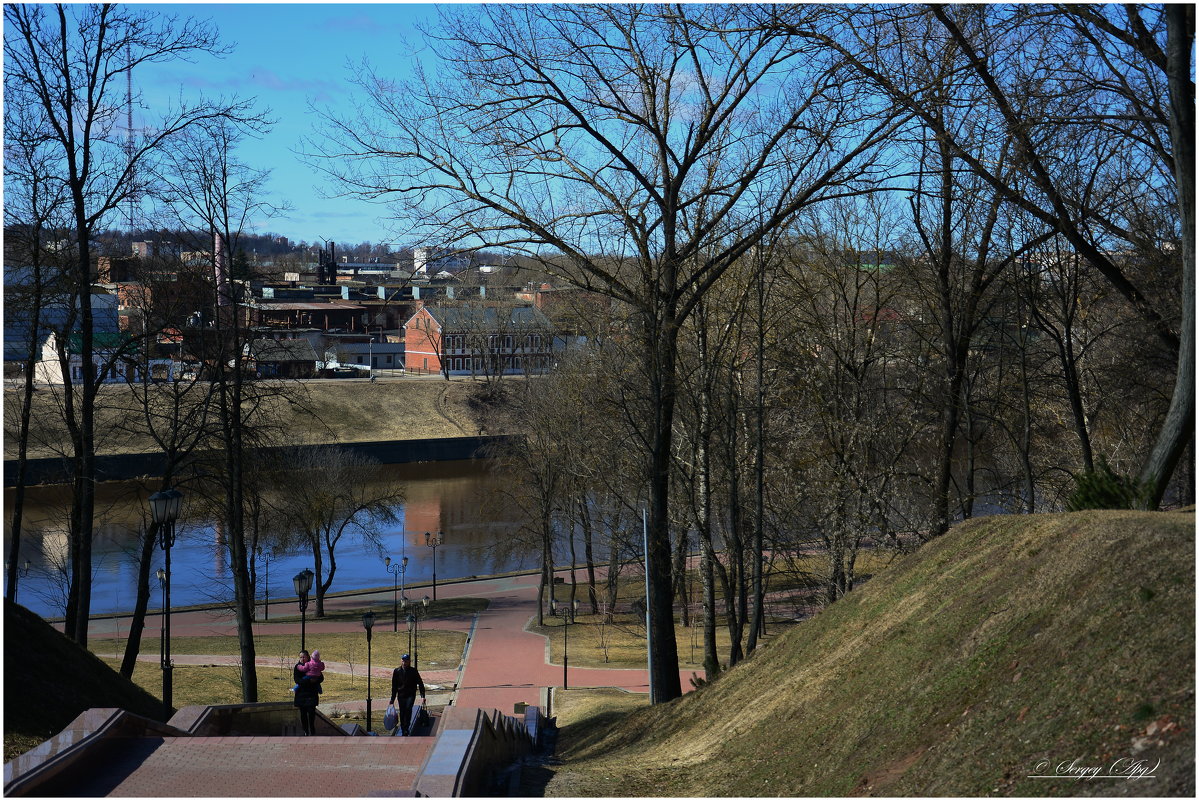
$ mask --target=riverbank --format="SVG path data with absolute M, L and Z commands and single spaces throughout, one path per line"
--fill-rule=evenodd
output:
M 517 578 L 539 574 L 541 569 L 528 569 L 494 574 L 438 579 L 438 587 L 475 582 Z M 327 603 L 364 596 L 394 593 L 394 588 L 387 586 L 374 586 L 363 588 L 330 592 L 325 595 Z M 172 614 L 183 612 L 212 612 L 229 613 L 230 607 L 229 602 L 221 602 L 182 606 L 172 604 Z M 285 596 L 268 600 L 271 607 L 280 606 L 288 609 L 283 618 L 296 617 L 297 598 Z M 133 616 L 132 610 L 91 615 L 89 619 L 94 623 L 101 621 L 121 621 Z M 427 594 L 432 582 L 416 582 L 408 585 L 407 590 L 418 596 Z M 57 626 L 65 620 L 60 616 L 43 618 L 49 623 Z M 265 604 L 257 603 L 254 608 L 261 609 Z M 149 614 L 159 614 L 157 608 Z M 269 615 L 265 615 L 263 619 L 269 621 Z M 277 611 L 276 620 L 280 619 Z
M 288 442 L 332 442 L 343 443 L 442 439 L 494 435 L 508 433 L 497 429 L 495 419 L 479 419 L 470 402 L 479 383 L 469 377 L 405 376 L 380 378 L 373 382 L 366 379 L 339 379 L 272 382 L 270 396 L 263 399 L 263 412 L 273 428 L 287 433 Z M 96 420 L 98 455 L 153 454 L 162 450 L 146 428 L 144 412 L 138 399 L 139 388 L 116 384 L 100 387 Z M 35 392 L 28 458 L 61 458 L 70 440 L 61 420 L 59 387 L 41 387 Z M 4 454 L 6 461 L 17 457 L 18 440 L 12 427 L 21 396 L 11 383 L 6 382 L 4 400 L 6 408 Z M 152 385 L 152 389 L 167 395 L 169 385 Z
M 511 439 L 508 435 L 370 442 L 340 442 L 341 446 L 379 464 L 405 464 L 423 462 L 454 462 L 486 457 L 488 449 L 500 446 Z M 97 456 L 95 460 L 96 477 L 99 482 L 131 481 L 148 477 L 157 477 L 162 467 L 161 455 L 155 453 L 123 453 Z M 70 482 L 69 466 L 61 456 L 28 460 L 26 466 L 26 485 L 31 486 L 65 484 Z M 4 487 L 16 486 L 16 461 L 5 460 Z M 268 457 L 284 448 L 262 448 L 259 453 Z M 196 461 L 205 463 L 205 454 L 197 453 Z

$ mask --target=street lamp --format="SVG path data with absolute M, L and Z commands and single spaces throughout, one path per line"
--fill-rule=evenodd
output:
M 367 611 L 362 618 L 362 623 L 366 633 L 368 652 L 367 690 L 366 709 L 366 729 L 369 734 L 372 728 L 371 691 L 371 666 L 372 662 L 371 651 L 372 631 L 376 616 L 373 611 Z
M 402 560 L 393 566 L 390 557 L 385 557 L 385 567 L 389 573 L 393 574 L 393 632 L 398 632 L 398 621 L 397 588 L 396 582 L 397 574 L 400 578 L 400 586 L 402 589 L 402 581 L 408 563 L 408 559 L 405 555 Z
M 166 600 L 167 572 L 162 568 L 158 568 L 156 572 L 156 577 L 162 591 L 162 599 L 160 619 L 160 665 L 166 664 L 166 646 L 165 625 L 167 605 Z
M 260 546 L 256 549 L 259 556 L 261 556 L 265 565 L 264 590 L 265 597 L 264 600 L 264 621 L 269 619 L 269 567 L 270 561 L 274 558 L 274 554 L 269 548 L 265 550 Z
M 563 689 L 568 689 L 568 626 L 573 623 L 575 615 L 579 606 L 579 602 L 576 598 L 570 605 L 564 607 L 562 616 L 564 633 L 563 664 Z M 552 614 L 556 612 L 557 601 L 551 598 L 550 605 Z
M 426 616 L 430 601 L 429 596 L 425 595 L 422 599 L 419 605 L 412 605 L 413 612 L 409 614 L 407 619 L 409 627 L 409 652 L 413 657 L 413 666 L 419 670 L 419 620 L 422 614 Z
M 433 600 L 436 600 L 437 574 L 436 553 L 436 549 L 443 544 L 443 533 L 439 531 L 435 537 L 429 532 L 425 532 L 425 540 L 427 546 L 433 549 L 433 566 L 432 570 L 433 592 Z
M 293 585 L 298 598 L 301 615 L 301 650 L 306 650 L 305 639 L 305 613 L 308 606 L 308 595 L 312 588 L 314 574 L 309 567 L 305 569 L 293 577 Z
M 160 665 L 162 672 L 162 688 L 164 714 L 169 716 L 172 705 L 173 688 L 172 683 L 172 670 L 170 650 L 170 582 L 171 578 L 170 555 L 176 536 L 175 524 L 178 518 L 183 495 L 178 490 L 167 488 L 151 495 L 148 500 L 153 523 L 158 527 L 160 547 L 164 550 L 164 567 L 159 575 L 163 588 L 163 629 L 161 637 Z

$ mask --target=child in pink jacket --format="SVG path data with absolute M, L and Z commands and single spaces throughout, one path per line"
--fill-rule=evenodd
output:
M 324 662 L 320 658 L 320 650 L 314 649 L 311 653 L 310 661 L 298 666 L 299 671 L 304 674 L 300 682 L 315 682 L 319 684 L 323 681 L 323 673 L 325 666 Z M 293 692 L 297 691 L 300 686 L 299 682 L 290 689 Z

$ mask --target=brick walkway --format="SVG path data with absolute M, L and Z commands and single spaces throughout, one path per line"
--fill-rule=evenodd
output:
M 339 798 L 372 795 L 412 795 L 421 766 L 432 748 L 436 738 L 356 737 L 211 737 L 134 741 L 135 747 L 122 748 L 89 783 L 91 790 L 102 790 L 108 785 L 108 795 L 120 797 L 262 797 Z
M 537 573 L 438 584 L 438 598 L 475 597 L 488 598 L 489 606 L 474 620 L 470 617 L 440 618 L 428 624 L 441 630 L 473 631 L 462 670 L 421 670 L 426 683 L 446 686 L 458 684 L 455 694 L 429 699 L 434 704 L 452 701 L 453 705 L 496 709 L 511 715 L 515 703 L 543 704 L 542 689 L 562 686 L 562 662 L 550 663 L 548 637 L 525 630 L 537 612 Z M 649 691 L 647 670 L 569 667 L 570 687 L 610 687 L 645 693 Z M 172 613 L 172 636 L 236 636 L 236 626 L 228 610 L 201 610 Z M 325 598 L 326 612 L 358 608 L 369 602 L 391 602 L 393 590 L 386 588 L 362 594 Z M 307 621 L 307 638 L 312 644 L 322 632 L 362 632 L 359 621 Z M 257 634 L 300 635 L 300 622 L 278 623 L 260 620 L 254 624 Z M 238 664 L 238 656 L 174 655 L 175 664 Z M 128 627 L 122 619 L 98 619 L 91 624 L 92 636 L 110 636 Z M 391 688 L 381 684 L 371 706 L 382 709 Z M 394 665 L 373 666 L 372 678 L 389 679 Z M 295 600 L 279 603 L 276 614 L 296 614 Z M 349 710 L 365 707 L 365 697 L 360 702 L 344 701 L 330 705 Z M 255 662 L 262 667 L 278 668 L 277 657 L 260 657 Z M 325 665 L 329 672 L 349 673 L 348 665 L 330 662 Z M 684 691 L 690 690 L 691 670 L 680 671 L 680 681 Z M 409 587 L 410 595 L 426 594 L 428 587 Z M 158 661 L 157 653 L 140 655 L 143 660 Z M 152 617 L 146 628 L 156 634 Z M 558 572 L 568 578 L 569 570 Z M 361 675 L 362 665 L 354 669 Z
M 127 741 L 104 758 L 96 771 L 71 771 L 69 795 L 151 797 L 302 797 L 309 798 L 413 795 L 422 770 L 428 768 L 437 737 L 283 737 L 152 738 Z M 427 683 L 446 686 L 446 693 L 429 692 L 429 704 L 457 706 L 460 715 L 475 707 L 512 714 L 516 703 L 542 705 L 544 689 L 562 685 L 562 665 L 550 663 L 547 637 L 524 630 L 536 614 L 538 575 L 520 575 L 438 584 L 438 597 L 485 597 L 491 602 L 478 616 L 436 620 L 431 626 L 470 633 L 465 660 L 457 669 L 421 671 Z M 615 687 L 634 692 L 648 692 L 647 670 L 576 668 L 569 669 L 570 687 Z M 222 610 L 176 612 L 172 617 L 173 636 L 236 635 L 233 616 Z M 353 609 L 371 601 L 392 601 L 390 588 L 326 600 L 326 611 Z M 311 621 L 307 624 L 309 644 L 319 642 L 320 632 L 362 631 L 357 620 L 341 621 Z M 175 664 L 238 663 L 237 655 L 175 655 Z M 259 634 L 290 634 L 299 639 L 300 624 L 261 621 L 254 625 Z M 128 627 L 124 620 L 94 620 L 91 629 L 93 636 L 110 636 Z M 391 688 L 382 680 L 372 706 L 381 713 Z M 347 710 L 365 708 L 365 699 L 329 704 Z M 393 666 L 374 667 L 371 676 L 386 680 Z M 261 667 L 278 668 L 278 658 L 262 657 L 256 661 Z M 349 672 L 348 664 L 326 663 L 327 672 Z M 294 614 L 294 601 L 279 604 L 282 614 Z M 680 671 L 681 685 L 689 690 L 690 671 Z M 142 654 L 143 659 L 157 661 L 158 654 Z

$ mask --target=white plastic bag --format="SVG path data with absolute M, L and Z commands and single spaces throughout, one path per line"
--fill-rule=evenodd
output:
M 398 723 L 398 714 L 394 704 L 389 704 L 386 710 L 383 723 L 384 723 L 384 728 L 388 730 L 394 729 Z

